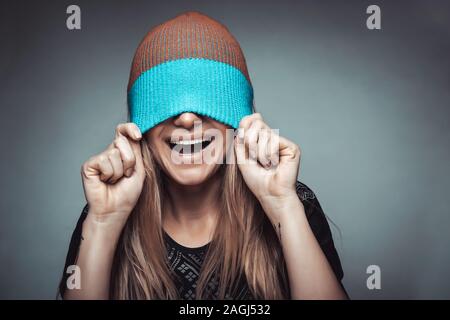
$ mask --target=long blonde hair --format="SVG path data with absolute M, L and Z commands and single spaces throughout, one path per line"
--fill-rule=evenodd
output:
M 221 211 L 213 237 L 201 269 L 196 291 L 196 299 L 213 298 L 207 288 L 207 283 L 216 275 L 219 282 L 219 299 L 224 299 L 226 294 L 232 295 L 242 277 L 246 280 L 253 296 L 259 299 L 288 299 L 289 291 L 285 265 L 279 241 L 271 224 L 259 204 L 245 183 L 236 164 L 224 164 L 216 174 L 223 174 L 222 184 Z M 164 186 L 164 175 L 155 161 L 144 137 L 141 142 L 141 147 L 146 175 L 141 195 L 122 233 L 115 255 L 111 277 L 110 298 L 115 299 L 179 299 L 172 272 L 169 268 L 162 225 L 163 204 L 166 194 Z

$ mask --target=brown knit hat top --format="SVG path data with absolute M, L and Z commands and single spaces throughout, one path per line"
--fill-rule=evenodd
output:
M 148 119 L 141 119 L 149 115 L 153 117 L 154 109 L 164 108 L 166 112 L 165 117 L 174 113 L 174 106 L 177 112 L 181 112 L 180 108 L 189 109 L 196 109 L 202 104 L 201 108 L 195 111 L 215 118 L 232 126 L 237 126 L 237 118 L 249 113 L 248 104 L 252 105 L 253 93 L 244 55 L 238 42 L 223 24 L 199 12 L 185 12 L 163 23 L 152 28 L 146 35 L 139 45 L 133 59 L 128 88 L 131 115 L 135 117 L 146 130 L 149 125 Z M 169 92 L 162 92 L 163 87 L 178 90 L 180 85 L 185 87 L 185 91 L 176 96 L 171 95 L 171 103 L 166 99 L 161 99 L 161 95 Z M 177 61 L 185 61 L 177 66 L 167 67 L 162 65 Z M 175 106 L 175 98 L 180 98 L 185 107 Z M 186 77 L 185 73 L 197 73 L 198 80 L 192 77 Z M 151 121 L 150 127 L 163 120 L 159 117 Z M 218 110 L 229 114 L 225 118 L 217 115 Z M 236 72 L 240 72 L 247 83 L 243 83 Z M 205 82 L 210 84 L 208 88 L 198 88 L 204 85 L 199 82 Z M 222 96 L 222 99 L 212 98 L 212 93 Z M 226 68 L 231 67 L 236 71 L 231 71 Z M 152 80 L 144 80 L 144 75 Z M 210 101 L 202 102 L 202 97 Z M 195 64 L 186 68 L 188 63 Z M 241 104 L 234 112 L 237 104 Z M 223 105 L 223 99 L 228 100 Z M 204 103 L 211 103 L 207 107 Z M 193 98 L 194 92 L 198 95 Z M 219 105 L 210 105 L 215 103 Z

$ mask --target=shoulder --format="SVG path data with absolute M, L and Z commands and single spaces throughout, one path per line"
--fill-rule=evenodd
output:
M 315 193 L 312 189 L 302 182 L 297 181 L 296 186 L 296 191 L 299 198 L 303 204 L 305 209 L 306 214 L 308 219 L 315 218 L 322 218 L 321 221 L 325 217 L 322 209 L 318 199 Z
M 315 199 L 316 197 L 313 191 L 305 184 L 299 181 L 297 181 L 296 184 L 296 188 L 297 194 L 302 201 L 311 200 Z

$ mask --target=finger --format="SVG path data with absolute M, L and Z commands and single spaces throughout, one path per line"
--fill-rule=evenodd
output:
M 294 143 L 287 139 L 283 137 L 279 136 L 279 154 L 280 158 L 295 159 L 300 156 L 300 148 Z
M 279 163 L 279 150 L 280 146 L 279 139 L 279 135 L 271 131 L 271 132 L 268 144 L 268 155 L 267 155 L 270 161 L 271 166 L 277 166 Z
M 141 145 L 147 142 L 144 139 L 139 142 L 130 142 L 135 158 L 134 172 L 133 170 L 131 174 L 132 176 L 135 172 L 143 176 L 145 173 L 144 165 L 143 160 Z
M 261 129 L 259 132 L 257 147 L 258 156 L 258 160 L 261 165 L 267 168 L 269 166 L 270 162 L 268 156 L 269 152 L 268 151 L 268 145 L 270 134 L 269 130 L 265 129 Z
M 236 161 L 238 165 L 242 165 L 246 164 L 246 151 L 244 142 L 242 137 L 238 134 L 235 139 L 235 147 Z
M 115 148 L 119 150 L 121 159 L 123 164 L 123 170 L 124 174 L 128 177 L 132 174 L 135 165 L 136 159 L 135 153 L 134 153 L 129 140 L 123 136 L 118 136 L 120 137 L 115 138 L 113 143 L 115 147 Z
M 113 169 L 113 174 L 110 178 L 109 181 L 110 183 L 114 183 L 118 180 L 123 177 L 123 172 L 124 174 L 122 160 L 120 155 L 120 151 L 116 148 L 109 151 L 108 152 L 108 157 Z
M 140 173 L 138 174 L 144 174 L 144 167 L 142 157 L 141 147 L 140 142 L 142 139 L 142 135 L 139 129 L 136 124 L 132 123 L 121 123 L 116 128 L 116 137 L 120 136 L 124 136 L 127 138 L 130 145 L 133 151 L 135 160 L 135 165 L 134 169 Z M 132 175 L 134 171 L 130 173 Z
M 256 160 L 258 155 L 258 141 L 259 133 L 262 128 L 263 125 L 261 121 L 254 121 L 248 129 L 243 129 L 244 131 L 244 142 L 248 149 L 250 158 Z
M 115 133 L 116 137 L 120 136 L 124 136 L 133 140 L 134 141 L 139 141 L 142 137 L 140 130 L 137 126 L 137 125 L 131 122 L 129 123 L 122 123 L 118 125 L 117 125 Z
M 93 159 L 88 162 L 88 168 L 92 168 L 97 174 L 102 182 L 107 182 L 114 172 L 111 164 L 108 157 L 107 157 L 105 153 L 103 153 L 99 155 L 92 158 Z
M 262 117 L 260 113 L 253 113 L 253 114 L 243 117 L 240 122 L 239 127 L 240 128 L 246 129 L 250 127 L 253 122 L 257 120 L 261 120 L 262 122 Z

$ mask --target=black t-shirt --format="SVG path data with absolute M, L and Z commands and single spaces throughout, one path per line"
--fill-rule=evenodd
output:
M 175 241 L 166 233 L 164 233 L 165 245 L 166 245 L 169 267 L 174 275 L 174 280 L 178 290 L 179 295 L 181 299 L 192 300 L 196 298 L 195 294 L 195 290 L 201 267 L 205 257 L 209 244 L 196 248 L 190 248 L 183 246 Z M 331 232 L 325 215 L 313 191 L 301 182 L 297 182 L 296 189 L 298 195 L 304 206 L 306 215 L 311 228 L 338 280 L 341 281 L 343 277 L 343 272 L 338 254 L 335 248 Z M 69 275 L 65 271 L 69 265 L 75 264 L 77 259 L 78 251 L 81 240 L 82 224 L 88 212 L 88 205 L 85 205 L 71 238 L 62 279 L 58 290 L 62 298 L 66 287 L 66 282 Z M 254 299 L 248 286 L 245 281 L 241 281 L 233 296 L 225 295 L 225 299 L 242 300 Z M 213 276 L 208 284 L 208 291 L 211 292 L 213 299 L 218 297 L 218 280 Z

